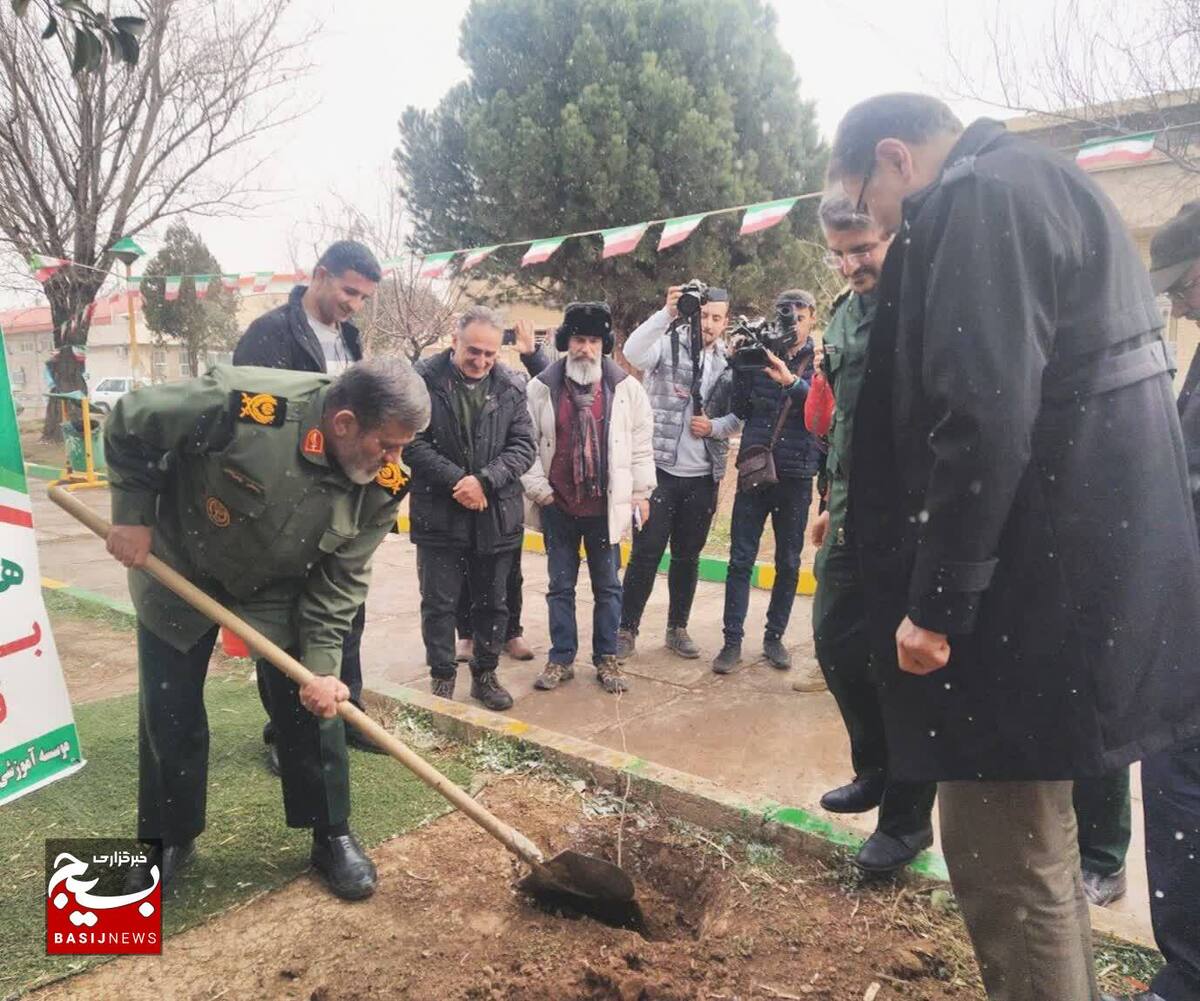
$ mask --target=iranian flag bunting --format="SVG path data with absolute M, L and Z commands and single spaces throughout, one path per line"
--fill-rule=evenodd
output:
M 240 282 L 238 274 L 221 274 L 221 283 L 224 289 L 231 292 L 238 292 Z
M 265 293 L 274 277 L 274 272 L 255 272 L 253 278 L 252 293 Z
M 36 279 L 40 282 L 44 282 L 61 268 L 69 266 L 72 262 L 68 260 L 40 254 L 32 254 L 29 263 Z
M 745 211 L 739 236 L 759 232 L 774 226 L 785 218 L 799 198 L 793 197 L 749 206 Z
M 632 252 L 637 246 L 648 227 L 649 223 L 641 223 L 628 226 L 605 230 L 601 233 L 604 243 L 602 257 L 604 259 Z
M 473 248 L 467 252 L 461 266 L 463 270 L 469 269 L 474 267 L 486 260 L 495 250 L 499 248 L 499 244 L 493 246 Z
M 540 263 L 548 260 L 565 240 L 565 236 L 534 241 L 523 256 L 521 263 L 522 267 Z
M 164 297 L 165 301 L 176 301 L 179 297 L 181 282 L 181 276 L 167 276 L 164 281 Z
M 1138 135 L 1097 140 L 1086 144 L 1076 153 L 1076 161 L 1079 166 L 1085 169 L 1142 162 L 1151 158 L 1154 152 L 1156 133 L 1145 133 Z
M 425 255 L 418 273 L 418 277 L 433 279 L 442 277 L 454 256 L 456 252 L 451 251 Z
M 704 218 L 706 214 L 702 213 L 667 220 L 663 227 L 657 249 L 662 250 L 686 240 Z
M 195 299 L 200 300 L 205 298 L 213 276 L 203 275 L 199 276 L 193 276 L 194 290 Z

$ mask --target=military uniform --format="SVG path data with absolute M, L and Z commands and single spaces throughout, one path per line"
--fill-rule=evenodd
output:
M 837 702 L 851 742 L 852 765 L 857 776 L 888 773 L 888 756 L 877 686 L 870 667 L 870 648 L 857 554 L 850 537 L 847 513 L 854 413 L 865 370 L 870 329 L 875 311 L 875 298 L 847 291 L 835 301 L 835 311 L 823 337 L 824 356 L 823 369 L 835 401 L 826 466 L 829 485 L 827 508 L 830 518 L 825 540 L 814 561 L 818 583 L 813 606 L 814 638 L 818 663 Z M 928 830 L 935 791 L 933 784 L 888 782 L 881 802 L 878 829 L 898 839 Z
M 104 428 L 116 524 L 154 526 L 153 553 L 301 660 L 314 674 L 336 675 L 340 664 L 343 637 L 367 590 L 372 555 L 394 522 L 408 477 L 392 463 L 365 487 L 352 483 L 326 453 L 321 421 L 330 375 L 219 365 L 201 379 L 136 391 L 119 400 Z M 131 570 L 129 582 L 139 626 L 139 837 L 177 845 L 195 837 L 204 827 L 208 731 L 201 690 L 217 630 L 210 621 L 148 575 Z M 344 726 L 340 719 L 319 719 L 300 706 L 297 686 L 276 671 L 267 686 L 279 735 L 286 820 L 294 828 L 343 824 L 350 813 Z

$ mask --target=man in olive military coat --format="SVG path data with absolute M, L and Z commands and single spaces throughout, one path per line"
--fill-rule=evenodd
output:
M 204 829 L 209 730 L 203 704 L 203 683 L 218 627 L 138 568 L 152 552 L 303 662 L 318 677 L 301 688 L 276 671 L 269 677 L 268 692 L 279 741 L 287 825 L 313 829 L 312 863 L 339 897 L 358 900 L 374 892 L 375 869 L 349 830 L 349 786 L 345 731 L 335 707 L 350 695 L 338 676 L 344 636 L 367 591 L 372 556 L 396 518 L 406 479 L 397 463 L 400 449 L 429 422 L 430 402 L 423 382 L 404 361 L 376 360 L 354 364 L 338 376 L 220 365 L 198 380 L 137 390 L 120 399 L 104 428 L 113 500 L 113 525 L 107 549 L 131 571 L 130 589 L 137 612 L 140 689 L 138 837 L 156 843 L 146 867 L 158 863 L 165 884 L 192 855 L 194 838 Z

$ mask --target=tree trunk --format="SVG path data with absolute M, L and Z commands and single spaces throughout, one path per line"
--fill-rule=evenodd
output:
M 93 301 L 105 275 L 100 272 L 82 272 L 78 268 L 59 271 L 45 283 L 44 290 L 50 302 L 54 351 L 49 363 L 52 392 L 86 391 L 85 359 L 76 357 L 74 348 L 86 349 Z M 48 400 L 42 436 L 43 442 L 61 441 L 61 406 L 58 400 Z

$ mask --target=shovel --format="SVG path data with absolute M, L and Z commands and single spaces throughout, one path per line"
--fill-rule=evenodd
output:
M 548 859 L 532 841 L 494 815 L 348 700 L 337 703 L 338 716 L 404 765 L 422 781 L 486 831 L 532 870 L 520 885 L 540 895 L 567 897 L 582 909 L 610 914 L 627 910 L 636 913 L 634 882 L 619 866 L 597 857 L 567 849 Z M 315 676 L 301 663 L 151 553 L 142 569 L 212 620 L 239 636 L 257 655 L 269 661 L 297 685 L 303 685 Z M 112 526 L 62 487 L 51 486 L 47 491 L 51 500 L 101 538 L 106 539 Z

